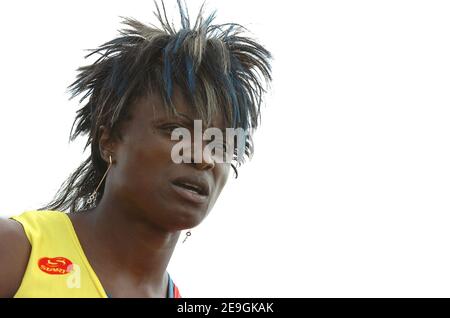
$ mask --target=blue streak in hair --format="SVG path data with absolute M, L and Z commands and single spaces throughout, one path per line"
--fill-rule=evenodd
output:
M 234 104 L 236 122 L 239 123 L 241 122 L 241 117 L 239 104 L 238 97 L 235 95 L 240 95 L 238 91 L 236 91 L 236 87 L 238 87 L 237 79 L 232 74 L 231 78 L 232 82 L 233 89 L 234 87 L 233 94 L 234 92 L 235 106 Z
M 239 60 L 235 56 L 231 55 L 230 58 L 232 62 L 231 64 L 232 68 L 230 69 L 229 78 L 232 89 L 230 93 L 232 92 L 233 107 L 234 113 L 234 124 L 240 123 L 243 128 L 246 129 L 247 123 L 245 117 L 243 123 L 241 123 L 241 112 L 240 110 L 242 106 L 245 110 L 245 106 L 250 104 L 240 105 L 239 102 L 245 102 L 242 99 L 242 92 L 242 85 L 237 77 L 238 71 L 245 72 Z
M 236 128 L 237 122 L 237 106 L 238 104 L 237 99 L 236 92 L 233 79 L 232 78 L 232 74 L 229 74 L 226 78 L 226 82 L 227 90 L 231 98 L 233 117 L 232 127 Z
M 171 99 L 172 93 L 172 73 L 170 57 L 170 43 L 164 48 L 163 52 L 164 68 L 163 75 L 163 79 L 167 94 L 168 98 Z
M 182 27 L 183 29 L 187 29 L 190 28 L 190 22 L 186 15 L 185 8 L 184 9 L 182 5 L 180 0 L 177 1 L 179 9 L 179 10 L 181 17 L 181 21 Z M 186 4 L 185 2 L 185 6 L 186 8 Z M 187 8 L 186 9 L 187 11 Z
M 190 33 L 189 30 L 185 29 L 181 30 L 180 30 L 178 34 L 175 36 L 177 37 L 175 42 L 174 47 L 172 51 L 173 54 L 176 54 L 183 41 L 184 41 L 189 34 Z
M 191 56 L 186 55 L 185 60 L 186 70 L 188 82 L 188 85 L 191 95 L 194 95 L 195 89 L 195 84 L 196 86 L 195 79 L 195 75 L 193 63 L 191 58 L 189 57 Z
M 206 26 L 209 26 L 211 23 L 216 17 L 217 10 L 214 10 L 208 17 L 204 22 L 205 27 Z
M 229 34 L 237 25 L 233 24 L 224 32 L 223 36 L 226 40 L 228 38 Z

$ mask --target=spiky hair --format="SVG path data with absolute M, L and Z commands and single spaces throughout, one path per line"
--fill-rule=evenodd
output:
M 94 63 L 79 68 L 77 78 L 68 88 L 72 98 L 80 96 L 80 104 L 87 100 L 86 104 L 78 110 L 70 134 L 70 141 L 74 140 L 80 135 L 87 135 L 88 139 L 85 148 L 91 145 L 91 155 L 63 184 L 52 202 L 42 209 L 68 209 L 72 212 L 81 209 L 85 209 L 87 196 L 95 189 L 107 167 L 100 154 L 99 141 L 101 125 L 109 128 L 113 136 L 120 138 L 120 127 L 130 116 L 130 107 L 137 98 L 156 93 L 160 95 L 167 112 L 177 114 L 171 99 L 175 85 L 180 88 L 182 93 L 197 116 L 209 125 L 215 113 L 223 114 L 227 127 L 241 128 L 250 133 L 245 144 L 245 155 L 250 156 L 253 152 L 251 133 L 259 125 L 262 97 L 271 81 L 271 53 L 250 37 L 242 35 L 247 29 L 238 23 L 212 24 L 216 14 L 216 10 L 205 19 L 203 15 L 204 3 L 200 9 L 195 23 L 192 27 L 186 4 L 177 0 L 181 21 L 181 28 L 177 31 L 174 24 L 169 22 L 163 0 L 161 0 L 162 11 L 155 0 L 156 11 L 154 12 L 161 26 L 147 25 L 132 18 L 124 17 L 122 23 L 127 27 L 119 31 L 120 36 L 90 51 L 86 58 L 96 54 L 101 55 Z M 243 158 L 234 157 L 238 165 L 244 162 Z M 103 193 L 104 184 L 99 190 L 98 202 Z

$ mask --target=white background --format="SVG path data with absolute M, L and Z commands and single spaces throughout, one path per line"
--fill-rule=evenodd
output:
M 450 3 L 446 1 L 304 1 L 209 0 L 206 12 L 218 8 L 218 22 L 237 22 L 246 26 L 274 54 L 272 91 L 266 98 L 261 128 L 256 137 L 256 152 L 252 161 L 241 168 L 239 179 L 230 181 L 209 217 L 196 229 L 185 244 L 179 244 L 168 269 L 184 297 L 450 297 L 449 209 L 450 179 Z M 49 201 L 64 180 L 88 154 L 81 154 L 85 139 L 68 145 L 69 132 L 78 106 L 76 100 L 69 102 L 66 87 L 74 80 L 76 67 L 84 64 L 85 49 L 94 48 L 117 35 L 121 16 L 131 16 L 146 22 L 155 22 L 152 1 L 79 1 L 0 1 L 0 72 L 1 102 L 0 215 L 7 216 L 38 207 Z M 192 17 L 201 2 L 189 0 Z M 176 8 L 175 0 L 167 2 L 169 11 Z

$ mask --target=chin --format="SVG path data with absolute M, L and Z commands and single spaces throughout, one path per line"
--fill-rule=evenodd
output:
M 175 226 L 177 230 L 184 230 L 191 229 L 201 224 L 209 212 L 207 210 L 193 209 L 187 209 L 185 208 L 178 211 L 173 211 L 170 213 L 173 217 L 172 220 L 174 220 L 176 225 Z

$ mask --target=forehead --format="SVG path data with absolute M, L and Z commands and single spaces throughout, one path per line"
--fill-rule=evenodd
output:
M 146 122 L 150 120 L 160 120 L 177 118 L 177 116 L 171 114 L 165 109 L 163 101 L 159 94 L 150 94 L 137 99 L 132 111 L 134 120 Z M 175 88 L 172 98 L 172 102 L 175 107 L 177 112 L 186 116 L 180 116 L 185 118 L 187 117 L 193 120 L 201 120 L 200 116 L 196 114 L 195 110 L 184 97 L 180 89 Z M 212 117 L 212 121 L 209 127 L 216 127 L 222 129 L 228 128 L 227 127 L 224 113 L 220 112 L 216 112 Z M 207 129 L 205 122 L 203 122 L 203 127 Z

